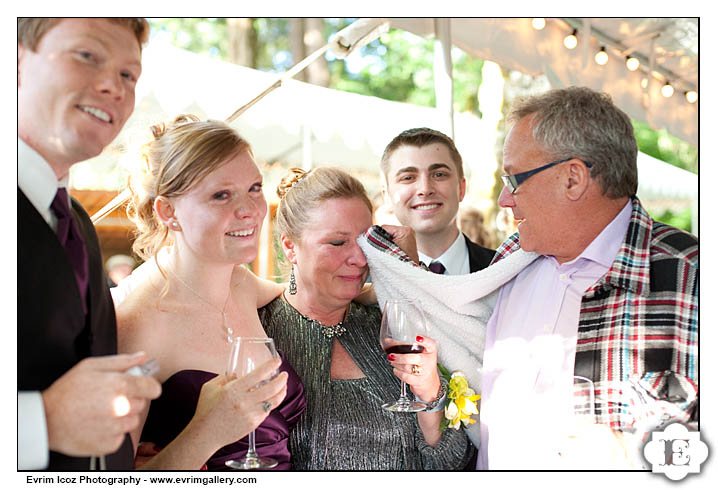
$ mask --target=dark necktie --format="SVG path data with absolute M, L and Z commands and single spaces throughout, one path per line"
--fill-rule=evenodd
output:
M 86 297 L 88 282 L 88 258 L 84 240 L 74 219 L 70 211 L 67 189 L 60 187 L 51 205 L 51 208 L 55 214 L 58 220 L 56 233 L 60 242 L 64 249 L 69 260 L 73 267 L 75 277 L 83 304 L 83 312 L 87 313 Z
M 432 262 L 429 266 L 429 270 L 437 274 L 441 274 L 443 275 L 445 271 L 446 270 L 444 266 L 441 262 L 435 261 L 436 262 Z

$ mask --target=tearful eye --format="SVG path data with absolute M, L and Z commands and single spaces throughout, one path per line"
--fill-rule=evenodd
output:
M 83 50 L 79 50 L 81 51 L 77 51 L 77 55 L 81 58 L 85 60 L 90 61 L 94 60 L 94 56 L 91 52 Z
M 122 72 L 121 75 L 124 78 L 130 81 L 135 82 L 137 81 L 137 77 L 132 73 L 128 72 Z

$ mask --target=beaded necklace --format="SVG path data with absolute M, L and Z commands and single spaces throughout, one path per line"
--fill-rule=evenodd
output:
M 299 314 L 299 316 L 307 322 L 320 330 L 320 331 L 326 338 L 331 339 L 335 337 L 339 337 L 346 332 L 346 328 L 343 326 L 343 322 L 348 318 L 351 307 L 351 303 L 349 304 L 343 320 L 334 325 L 325 325 L 319 321 L 308 317 L 300 312 L 292 305 L 289 303 L 283 293 L 283 298 L 286 303 Z

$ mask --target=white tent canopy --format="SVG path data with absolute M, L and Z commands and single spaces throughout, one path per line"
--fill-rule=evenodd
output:
M 290 80 L 260 101 L 231 124 L 251 143 L 257 161 L 270 164 L 278 160 L 291 166 L 308 167 L 322 165 L 334 165 L 369 173 L 378 173 L 380 157 L 386 144 L 398 133 L 408 128 L 424 126 L 446 131 L 445 121 L 434 108 L 418 106 L 324 88 L 294 80 Z M 128 152 L 122 163 L 132 164 L 130 154 L 136 154 L 139 145 L 150 139 L 149 126 L 188 112 L 203 118 L 223 120 L 277 79 L 277 75 L 256 70 L 185 51 L 162 42 L 153 41 L 143 50 L 143 73 L 136 90 L 136 109 L 113 145 L 95 161 L 81 164 L 73 175 L 73 185 L 79 188 L 97 184 L 97 177 L 112 170 L 122 153 Z M 473 163 L 474 168 L 487 167 L 491 174 L 497 165 L 493 156 L 494 128 L 467 113 L 456 116 L 456 143 L 465 160 Z
M 363 174 L 377 174 L 384 146 L 400 131 L 413 127 L 426 126 L 445 131 L 445 118 L 434 108 L 422 107 L 328 89 L 296 81 L 292 80 L 260 101 L 232 124 L 251 144 L 258 161 L 270 164 L 279 160 L 292 166 L 337 165 Z M 115 143 L 100 156 L 73 168 L 73 186 L 117 189 L 117 179 L 105 186 L 97 184 L 98 178 L 111 172 L 119 159 L 123 164 L 136 159 L 138 147 L 150 137 L 149 126 L 186 112 L 207 118 L 223 120 L 275 80 L 276 75 L 255 70 L 199 55 L 158 42 L 153 42 L 143 51 L 143 74 L 138 85 L 136 109 Z M 496 135 L 495 125 L 468 114 L 456 114 L 455 119 L 455 139 L 468 171 L 490 190 L 497 163 L 494 151 Z M 646 199 L 695 199 L 697 192 L 697 176 L 643 154 L 639 154 L 639 197 Z
M 448 18 L 448 28 L 443 28 L 431 18 L 392 18 L 392 27 L 400 28 L 425 37 L 442 36 L 472 56 L 493 61 L 506 68 L 517 70 L 530 75 L 545 74 L 553 88 L 558 88 L 572 85 L 582 85 L 610 94 L 616 104 L 634 119 L 646 122 L 656 129 L 663 129 L 695 146 L 698 139 L 698 103 L 689 103 L 684 96 L 684 92 L 698 89 L 698 18 L 582 18 L 548 19 L 545 27 L 539 31 L 533 28 L 531 18 Z M 578 31 L 579 46 L 572 50 L 564 48 L 563 40 L 575 27 Z M 604 45 L 609 55 L 608 64 L 601 66 L 594 62 L 594 55 Z M 625 59 L 630 53 L 641 61 L 641 67 L 633 73 L 626 68 Z M 674 96 L 667 98 L 661 95 L 661 87 L 668 81 L 675 89 Z M 650 81 L 645 89 L 640 85 L 643 77 Z M 654 76 L 646 76 L 652 68 Z

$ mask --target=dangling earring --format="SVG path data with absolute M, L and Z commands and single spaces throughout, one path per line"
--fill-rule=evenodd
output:
M 293 265 L 292 267 L 289 279 L 289 294 L 292 295 L 296 295 L 297 291 L 294 270 Z

